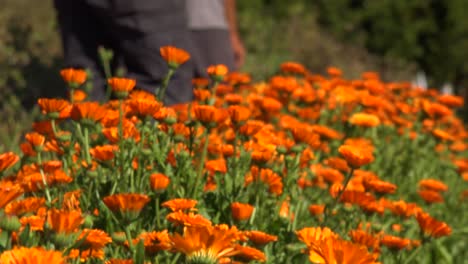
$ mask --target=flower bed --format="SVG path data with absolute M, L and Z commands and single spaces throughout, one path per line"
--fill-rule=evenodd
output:
M 134 89 L 135 81 L 116 77 L 108 80 L 116 99 L 103 103 L 85 101 L 86 94 L 79 89 L 86 81 L 86 72 L 75 69 L 62 70 L 62 75 L 72 94 L 70 100 L 42 98 L 38 102 L 44 118 L 33 124 L 33 131 L 25 135 L 21 157 L 11 152 L 0 155 L 0 229 L 0 263 L 168 263 L 243 263 L 247 262 L 294 263 L 458 263 L 466 258 L 466 226 L 468 222 L 462 212 L 467 209 L 465 183 L 468 179 L 467 134 L 462 123 L 454 114 L 455 108 L 463 106 L 463 100 L 457 96 L 443 95 L 434 90 L 421 90 L 408 83 L 385 83 L 373 72 L 364 73 L 359 80 L 346 80 L 339 69 L 329 67 L 327 76 L 314 75 L 299 64 L 288 62 L 281 64 L 279 73 L 265 82 L 252 83 L 247 74 L 229 73 L 223 65 L 209 67 L 210 79 L 194 79 L 195 102 L 167 107 L 160 102 L 165 93 L 154 94 Z M 169 66 L 168 80 L 189 55 L 175 48 L 166 48 L 161 51 Z

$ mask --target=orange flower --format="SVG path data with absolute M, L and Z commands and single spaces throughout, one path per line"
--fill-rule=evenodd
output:
M 71 97 L 75 103 L 84 101 L 87 97 L 87 93 L 84 91 L 80 89 L 75 89 L 71 92 L 74 92 L 70 95 L 70 99 Z
M 213 76 L 213 77 L 222 79 L 228 72 L 228 67 L 222 64 L 217 64 L 219 65 L 212 65 L 207 68 L 207 71 L 208 75 Z
M 325 205 L 321 205 L 313 204 L 309 206 L 308 209 L 310 213 L 310 214 L 315 215 L 319 215 L 323 214 L 325 209 Z
M 29 197 L 19 201 L 13 201 L 6 205 L 5 209 L 5 213 L 9 215 L 13 215 L 20 216 L 27 213 L 33 213 L 37 211 L 37 210 L 45 205 L 45 200 L 44 198 L 34 197 Z
M 104 260 L 104 250 L 102 249 L 98 249 L 96 250 L 92 249 L 82 250 L 76 249 L 72 249 L 69 254 L 68 257 L 70 259 L 75 259 L 79 258 L 80 262 L 83 263 L 92 258 L 98 259 L 102 261 Z
M 366 127 L 374 127 L 379 125 L 380 124 L 380 120 L 376 115 L 364 113 L 354 113 L 349 119 L 349 123 L 353 124 L 354 125 Z
M 195 207 L 198 202 L 195 200 L 190 199 L 176 198 L 178 199 L 173 199 L 165 202 L 161 205 L 164 207 L 171 209 L 171 211 L 182 211 L 192 209 Z
M 71 112 L 71 118 L 76 121 L 80 121 L 91 122 L 93 123 L 99 121 L 105 117 L 106 115 L 106 111 L 99 103 L 95 102 L 84 102 L 82 103 L 77 103 L 73 105 Z
M 280 69 L 282 72 L 303 75 L 306 73 L 306 69 L 305 68 L 302 64 L 294 62 L 285 62 L 280 65 Z
M 254 208 L 255 207 L 249 204 L 245 204 L 237 202 L 235 202 L 231 204 L 231 210 L 232 216 L 235 220 L 240 221 L 248 220 L 251 216 L 253 212 Z
M 250 241 L 257 245 L 264 245 L 268 243 L 273 242 L 278 240 L 278 237 L 273 235 L 270 235 L 266 233 L 259 231 L 246 231 L 244 233 Z
M 73 211 L 59 210 L 54 208 L 48 211 L 48 216 L 47 220 L 51 230 L 53 230 L 57 233 L 64 233 L 68 234 L 77 231 L 79 227 L 84 221 L 81 211 Z
M 151 199 L 146 195 L 142 194 L 131 193 L 125 194 L 116 194 L 109 196 L 103 197 L 103 201 L 110 210 L 114 212 L 118 212 L 123 213 L 128 212 L 139 213 L 143 208 Z
M 128 96 L 128 93 L 134 88 L 136 84 L 136 80 L 127 78 L 122 78 L 115 77 L 108 79 L 107 83 L 111 86 L 112 90 L 115 94 L 118 99 L 122 99 Z
M 246 246 L 243 246 L 236 244 L 234 248 L 236 253 L 235 258 L 241 260 L 243 264 L 244 263 L 252 261 L 263 262 L 265 262 L 267 259 L 264 253 L 259 250 L 258 249 Z
M 410 247 L 411 241 L 408 239 L 398 237 L 389 235 L 385 235 L 381 238 L 380 242 L 383 246 L 384 245 L 390 249 L 394 249 L 399 250 Z
M 86 80 L 87 76 L 86 71 L 79 69 L 69 68 L 65 68 L 60 71 L 60 75 L 62 76 L 62 79 L 70 85 L 74 86 L 78 86 L 83 84 Z
M 157 192 L 161 192 L 165 190 L 169 184 L 170 183 L 170 179 L 166 175 L 159 173 L 154 173 L 150 175 L 150 185 L 152 189 L 153 190 Z
M 352 264 L 358 263 L 361 264 L 375 264 L 379 263 L 375 259 L 376 257 L 372 254 L 368 252 L 365 246 L 358 245 L 353 243 L 349 241 L 342 240 L 336 237 L 330 237 L 323 240 L 316 244 L 314 244 L 310 247 L 309 256 L 309 260 L 314 263 L 329 263 Z
M 201 215 L 195 214 L 191 212 L 187 214 L 182 211 L 176 211 L 167 215 L 166 218 L 167 220 L 177 226 L 207 226 L 211 225 L 211 222 L 207 219 L 205 218 Z
M 327 227 L 322 228 L 320 227 L 307 227 L 295 232 L 299 240 L 303 242 L 309 247 L 310 247 L 315 244 L 318 244 L 320 241 L 325 240 L 331 237 L 338 237 L 338 235 L 332 231 L 332 230 Z
M 170 236 L 175 251 L 183 253 L 186 257 L 188 263 L 196 263 L 216 263 L 221 258 L 230 256 L 235 254 L 234 243 L 238 238 L 239 234 L 238 230 L 234 227 L 230 228 L 230 229 L 224 226 L 198 226 L 194 227 L 184 227 L 184 235 L 176 234 Z
M 350 165 L 354 168 L 358 168 L 362 166 L 366 165 L 370 163 L 374 160 L 374 157 L 369 149 L 361 147 L 354 146 L 348 145 L 341 145 L 338 150 L 341 155 L 345 158 L 349 165 Z
M 433 218 L 428 214 L 423 212 L 421 212 L 416 215 L 416 218 L 421 229 L 426 235 L 431 236 L 437 238 L 442 236 L 446 236 L 450 235 L 452 231 L 450 227 L 444 222 L 439 221 Z
M 0 181 L 0 209 L 1 209 L 11 201 L 23 194 L 23 189 L 19 186 L 21 185 L 8 181 Z
M 199 121 L 205 124 L 216 123 L 220 123 L 227 119 L 228 115 L 226 111 L 217 108 L 213 106 L 207 105 L 196 105 L 195 104 L 194 109 L 195 118 Z
M 359 229 L 355 229 L 357 230 L 350 230 L 349 235 L 353 243 L 354 243 L 366 246 L 369 249 L 373 249 L 374 251 L 378 251 L 379 249 L 380 241 L 380 237 L 378 234 L 377 236 L 366 232 L 366 231 Z
M 40 148 L 44 145 L 45 141 L 45 137 L 42 135 L 36 132 L 32 132 L 25 135 L 26 140 L 35 148 Z
M 450 107 L 462 107 L 464 103 L 464 101 L 463 97 L 459 96 L 451 95 L 446 94 L 448 95 L 440 95 L 437 99 L 438 102 Z
M 21 247 L 17 248 L 3 252 L 0 256 L 0 263 L 5 264 L 65 264 L 66 262 L 60 251 L 54 251 L 46 250 L 42 248 L 31 248 Z
M 183 64 L 190 59 L 190 54 L 186 51 L 182 49 L 172 46 L 164 46 L 160 48 L 160 53 L 164 60 L 168 63 L 169 67 L 174 69 L 179 67 L 179 66 Z
M 1 172 L 11 167 L 16 164 L 19 160 L 19 156 L 12 152 L 8 152 L 6 153 L 0 154 L 0 172 Z
M 444 200 L 440 193 L 436 191 L 430 190 L 419 190 L 418 193 L 423 200 L 427 203 L 443 203 L 444 201 Z
M 107 244 L 112 242 L 112 239 L 108 234 L 101 230 L 97 229 L 84 229 L 79 236 L 78 235 L 77 241 L 84 239 L 83 243 L 83 247 L 86 249 L 90 249 L 97 250 L 101 249 Z
M 168 250 L 172 247 L 168 232 L 167 230 L 164 230 L 160 232 L 155 231 L 151 232 L 147 232 L 141 233 L 135 240 L 134 238 L 132 242 L 135 246 L 136 245 L 142 240 L 145 248 L 145 252 L 149 254 L 155 254 L 163 250 Z M 128 246 L 128 242 L 126 240 L 125 245 Z
M 70 103 L 66 100 L 60 99 L 53 99 L 41 98 L 39 99 L 38 100 L 38 104 L 42 111 L 42 113 L 47 115 L 51 118 L 65 118 L 69 117 L 70 113 L 71 107 Z
M 231 119 L 232 122 L 236 124 L 238 124 L 247 120 L 248 120 L 251 114 L 250 110 L 248 108 L 237 105 L 231 105 L 233 106 L 229 106 L 228 110 L 227 110 Z
M 434 179 L 423 179 L 419 181 L 419 187 L 423 189 L 432 190 L 438 192 L 442 191 L 446 191 L 448 190 L 448 186 L 442 182 L 438 180 Z
M 340 68 L 334 67 L 328 67 L 327 69 L 327 73 L 332 77 L 340 77 L 342 74 L 342 70 L 338 69 Z
M 136 115 L 139 117 L 144 117 L 148 116 L 152 117 L 152 116 L 156 115 L 161 108 L 161 104 L 153 99 L 135 99 L 131 100 L 125 101 L 129 108 L 129 114 L 132 115 Z
M 283 191 L 283 186 L 282 179 L 279 175 L 275 173 L 270 169 L 263 169 L 263 168 L 259 171 L 258 167 L 253 166 L 251 169 L 251 175 L 246 177 L 245 180 L 245 185 L 248 185 L 254 181 L 260 181 L 268 185 L 269 189 L 269 192 L 274 194 L 277 195 L 281 195 Z
M 423 210 L 414 203 L 407 203 L 402 200 L 398 200 L 400 201 L 395 201 L 391 203 L 389 208 L 394 214 L 408 218 L 409 217 L 413 215 L 416 215 L 419 211 Z
M 397 186 L 391 183 L 379 180 L 372 180 L 366 181 L 366 180 L 363 182 L 366 189 L 371 190 L 377 193 L 386 194 L 393 193 L 396 191 L 397 187 Z
M 90 152 L 91 156 L 95 159 L 99 160 L 100 161 L 108 161 L 114 159 L 115 155 L 115 152 L 118 151 L 118 146 L 114 145 L 104 145 L 102 146 L 97 146 L 91 149 Z
M 134 264 L 133 259 L 109 259 L 109 260 L 104 263 L 106 264 Z

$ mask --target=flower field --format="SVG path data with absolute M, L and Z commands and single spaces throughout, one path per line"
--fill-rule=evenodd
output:
M 464 102 L 460 97 L 440 94 L 436 89 L 423 90 L 404 82 L 383 82 L 375 72 L 365 72 L 360 79 L 346 80 L 338 68 L 329 68 L 326 77 L 312 73 L 299 64 L 290 61 L 281 64 L 276 75 L 263 82 L 252 82 L 248 74 L 229 72 L 223 64 L 208 67 L 209 79 L 193 79 L 195 102 L 167 107 L 162 103 L 167 85 L 177 68 L 189 58 L 189 54 L 174 47 L 162 47 L 161 54 L 169 66 L 168 75 L 156 94 L 140 90 L 135 80 L 117 77 L 107 80 L 114 98 L 104 103 L 88 101 L 82 87 L 88 81 L 86 72 L 78 69 L 63 69 L 61 74 L 72 94 L 69 99 L 41 98 L 37 103 L 43 115 L 25 136 L 19 153 L 8 152 L 0 155 L 0 263 L 52 264 L 59 263 L 312 263 L 348 264 L 393 263 L 468 263 L 468 218 L 464 216 L 468 208 L 468 134 L 455 112 Z

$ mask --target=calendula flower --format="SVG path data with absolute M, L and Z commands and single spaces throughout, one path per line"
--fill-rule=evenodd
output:
M 438 96 L 437 100 L 438 102 L 447 106 L 456 108 L 457 107 L 461 107 L 464 105 L 464 101 L 463 97 L 453 95 L 446 94 Z
M 41 150 L 45 142 L 45 137 L 42 135 L 36 132 L 30 132 L 32 133 L 27 133 L 25 136 L 25 138 L 31 145 L 36 151 Z
M 86 71 L 85 71 L 81 69 L 69 68 L 65 68 L 60 71 L 60 75 L 61 75 L 63 80 L 69 84 L 71 86 L 76 88 L 77 87 L 83 84 L 86 80 L 87 76 Z
M 264 253 L 259 250 L 258 249 L 246 246 L 243 246 L 236 244 L 234 248 L 236 253 L 235 254 L 235 258 L 240 260 L 244 262 L 244 261 L 248 262 L 252 261 L 265 262 L 267 259 Z
M 175 69 L 186 62 L 190 59 L 190 54 L 186 51 L 182 49 L 172 46 L 164 46 L 160 48 L 160 53 L 163 58 L 167 63 L 169 67 Z
M 177 226 L 207 226 L 211 225 L 211 222 L 207 219 L 201 215 L 192 213 L 193 212 L 187 213 L 182 212 L 184 211 L 176 211 L 167 215 L 166 218 L 167 220 Z
M 213 264 L 218 263 L 219 258 L 230 256 L 236 253 L 234 247 L 234 241 L 238 239 L 239 234 L 237 229 L 235 228 L 226 229 L 221 227 L 207 226 L 197 226 L 193 227 L 185 227 L 183 235 L 177 234 L 177 233 L 169 237 L 173 244 L 173 250 L 183 253 L 186 257 L 187 263 L 208 263 Z
M 124 193 L 122 194 L 116 194 L 109 196 L 104 197 L 103 200 L 104 203 L 112 212 L 120 214 L 124 221 L 130 222 L 136 220 L 140 212 L 143 208 L 150 200 L 148 196 L 143 194 L 129 193 Z
M 88 94 L 84 91 L 81 89 L 73 89 L 75 90 L 71 91 L 70 98 L 72 98 L 73 102 L 75 103 L 82 102 L 87 98 Z
M 390 249 L 392 249 L 401 250 L 409 247 L 411 243 L 411 240 L 394 236 L 389 235 L 385 235 L 381 238 L 380 243 L 380 244 L 384 245 Z
M 318 242 L 326 239 L 330 237 L 337 237 L 339 236 L 330 229 L 326 227 L 323 228 L 319 227 L 307 227 L 295 232 L 299 240 L 303 242 L 309 247 L 313 245 L 313 244 L 317 244 Z
M 99 103 L 95 102 L 85 102 L 81 103 L 77 103 L 73 105 L 71 112 L 71 118 L 76 121 L 80 121 L 85 123 L 88 124 L 94 124 L 94 123 L 99 121 L 105 117 L 106 113 L 106 109 L 103 108 Z
M 84 239 L 83 243 L 82 245 L 83 249 L 89 249 L 98 250 L 103 248 L 107 244 L 112 242 L 112 239 L 108 234 L 101 230 L 97 229 L 84 229 L 79 236 L 78 235 L 77 241 Z
M 1 172 L 11 167 L 16 164 L 19 160 L 19 156 L 12 152 L 8 152 L 6 153 L 0 154 L 0 172 Z
M 0 181 L 0 209 L 4 208 L 7 204 L 18 197 L 22 194 L 23 194 L 23 190 L 20 186 L 19 184 L 8 181 Z
M 302 64 L 294 62 L 285 62 L 280 65 L 280 70 L 285 73 L 289 73 L 303 75 L 306 73 L 306 69 L 305 68 Z
M 434 191 L 439 192 L 443 192 L 448 190 L 448 186 L 442 182 L 438 180 L 434 179 L 423 179 L 419 181 L 419 184 L 418 184 L 421 189 L 425 189 Z
M 444 201 L 444 200 L 440 193 L 436 191 L 430 190 L 419 190 L 418 193 L 420 196 L 425 202 L 430 204 L 435 203 L 443 203 Z
M 366 246 L 369 250 L 371 249 L 375 251 L 378 251 L 380 246 L 380 236 L 378 233 L 377 235 L 369 233 L 365 231 L 360 229 L 355 229 L 357 230 L 350 230 L 349 235 L 353 243 L 354 243 Z
M 165 202 L 161 205 L 164 207 L 168 208 L 172 211 L 182 211 L 189 210 L 194 208 L 198 202 L 198 201 L 191 199 L 177 198 Z
M 228 107 L 228 113 L 232 122 L 237 125 L 241 123 L 242 122 L 244 122 L 250 118 L 251 112 L 248 108 L 241 106 L 237 105 L 233 105 Z
M 313 204 L 309 206 L 308 209 L 311 215 L 319 215 L 323 214 L 325 209 L 325 205 Z
M 368 252 L 367 248 L 364 246 L 352 243 L 352 242 L 343 240 L 332 236 L 317 243 L 312 245 L 309 249 L 309 260 L 314 263 L 360 264 L 379 264 L 376 260 L 376 256 Z
M 350 117 L 348 121 L 352 124 L 357 126 L 368 127 L 374 127 L 379 125 L 380 124 L 380 120 L 378 116 L 372 114 L 362 113 L 355 113 Z
M 115 152 L 118 151 L 118 146 L 114 145 L 104 145 L 100 146 L 97 146 L 91 149 L 90 148 L 90 153 L 93 158 L 100 161 L 108 161 L 114 159 L 115 155 Z
M 134 238 L 132 242 L 135 246 L 136 245 L 140 242 L 138 241 L 143 241 L 146 253 L 149 254 L 153 255 L 161 251 L 168 250 L 172 247 L 170 238 L 167 230 L 164 230 L 159 232 L 157 231 L 149 232 L 145 232 L 141 234 L 135 239 Z M 128 246 L 128 242 L 126 240 L 125 245 Z
M 114 77 L 107 80 L 108 83 L 112 89 L 112 90 L 118 99 L 123 99 L 127 97 L 130 91 L 134 88 L 136 84 L 136 80 L 135 79 L 123 78 Z
M 66 263 L 65 259 L 60 251 L 47 250 L 42 248 L 32 248 L 21 247 L 3 252 L 0 256 L 0 263 L 5 264 L 64 264 Z
M 338 150 L 341 155 L 346 159 L 347 163 L 353 167 L 354 168 L 358 168 L 362 166 L 366 165 L 370 163 L 374 160 L 374 156 L 370 150 L 366 148 L 348 145 L 341 145 Z
M 255 207 L 249 204 L 245 204 L 237 202 L 235 202 L 231 204 L 231 211 L 233 219 L 240 221 L 248 220 L 251 216 L 253 212 L 254 208 Z
M 227 119 L 229 114 L 225 111 L 209 105 L 195 105 L 193 108 L 195 116 L 195 119 L 206 125 L 211 124 L 217 124 L 221 123 Z
M 38 98 L 38 104 L 41 109 L 42 113 L 53 119 L 62 118 L 68 118 L 70 114 L 71 106 L 71 104 L 66 100 L 53 98 L 53 99 L 44 98 L 40 98 L 39 100 Z
M 141 118 L 148 117 L 146 116 L 152 117 L 158 113 L 158 112 L 161 108 L 161 104 L 153 99 L 131 99 L 133 100 L 128 100 L 127 99 L 126 104 L 129 108 L 129 109 L 128 113 L 131 115 L 135 115 Z
M 45 200 L 44 198 L 34 197 L 29 197 L 22 200 L 10 202 L 10 203 L 6 205 L 5 209 L 5 213 L 9 215 L 13 215 L 20 216 L 27 213 L 35 213 L 37 210 L 45 205 Z
M 416 216 L 416 219 L 421 229 L 425 235 L 430 236 L 437 238 L 450 235 L 452 231 L 450 227 L 444 222 L 439 221 L 433 218 L 428 214 L 423 212 L 419 212 Z
M 216 79 L 217 81 L 221 81 L 223 80 L 225 75 L 228 73 L 228 67 L 222 64 L 217 64 L 219 65 L 212 65 L 207 68 L 207 72 L 210 77 Z
M 71 249 L 67 259 L 75 260 L 73 259 L 79 259 L 80 262 L 83 263 L 91 259 L 96 259 L 101 261 L 100 264 L 104 259 L 104 250 L 102 249 L 87 249 L 83 250 L 75 249 Z
M 159 173 L 154 173 L 150 175 L 150 185 L 152 189 L 153 190 L 157 192 L 161 192 L 165 190 L 169 184 L 170 183 L 170 179 L 166 175 Z
M 273 235 L 268 234 L 260 231 L 256 231 L 255 230 L 251 231 L 248 231 L 244 232 L 244 233 L 249 240 L 250 241 L 256 245 L 264 245 L 268 243 L 273 242 L 278 240 L 278 237 Z
M 109 259 L 109 260 L 104 263 L 106 264 L 134 264 L 133 259 Z
M 50 229 L 57 233 L 63 233 L 68 234 L 77 231 L 80 225 L 84 222 L 84 218 L 81 211 L 74 211 L 60 210 L 53 208 L 48 211 L 47 221 L 49 225 Z
M 371 190 L 377 193 L 386 194 L 390 194 L 395 192 L 397 188 L 398 187 L 394 184 L 387 182 L 379 180 L 368 180 L 370 181 L 365 181 L 363 182 L 365 187 L 367 190 Z

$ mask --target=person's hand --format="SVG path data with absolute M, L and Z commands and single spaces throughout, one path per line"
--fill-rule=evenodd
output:
M 233 48 L 235 61 L 235 64 L 238 69 L 244 64 L 246 55 L 246 51 L 243 43 L 239 36 L 237 34 L 233 34 L 232 36 L 231 34 L 231 43 Z

